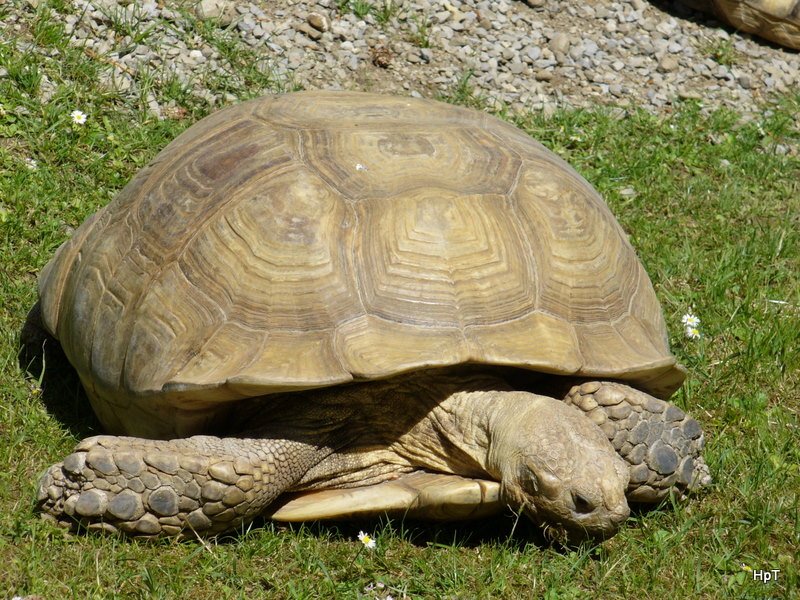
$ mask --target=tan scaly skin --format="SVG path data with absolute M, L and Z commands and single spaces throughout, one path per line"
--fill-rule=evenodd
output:
M 283 492 L 378 483 L 419 468 L 501 481 L 503 498 L 512 508 L 520 509 L 536 521 L 564 533 L 568 540 L 611 537 L 630 513 L 625 496 L 630 471 L 598 427 L 578 411 L 557 400 L 525 392 L 505 391 L 503 382 L 484 377 L 464 378 L 418 376 L 403 380 L 315 391 L 315 402 L 298 403 L 294 396 L 269 398 L 268 423 L 249 432 L 259 437 L 225 438 L 202 436 L 166 441 L 106 436 L 85 439 L 66 460 L 50 468 L 39 483 L 40 511 L 69 527 L 78 522 L 89 528 L 143 536 L 178 536 L 211 535 L 231 530 L 255 518 Z

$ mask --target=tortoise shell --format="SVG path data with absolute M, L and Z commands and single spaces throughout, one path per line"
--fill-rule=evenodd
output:
M 511 366 L 545 373 L 625 380 L 660 397 L 670 396 L 684 378 L 669 349 L 661 309 L 649 279 L 622 230 L 599 195 L 571 167 L 520 130 L 487 114 L 428 100 L 342 92 L 304 92 L 261 98 L 222 110 L 198 122 L 173 141 L 104 208 L 88 219 L 47 265 L 39 279 L 42 323 L 57 338 L 77 371 L 100 419 L 111 431 L 156 437 L 201 431 L 219 415 L 220 407 L 242 398 L 393 376 L 412 370 L 469 363 Z
M 739 31 L 751 33 L 777 44 L 795 49 L 800 50 L 800 0 L 685 0 L 685 3 L 695 9 L 714 14 L 720 20 L 729 24 Z

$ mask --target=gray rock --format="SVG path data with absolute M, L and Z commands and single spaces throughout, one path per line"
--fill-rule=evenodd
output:
M 195 13 L 198 18 L 202 20 L 216 20 L 220 27 L 228 27 L 236 16 L 235 3 L 231 0 L 202 0 L 195 5 Z
M 384 26 L 370 13 L 362 19 L 347 11 L 338 11 L 334 0 L 278 0 L 266 4 L 248 0 L 204 0 L 190 3 L 192 12 L 187 17 L 166 3 L 98 0 L 86 10 L 50 16 L 62 24 L 71 44 L 91 51 L 101 65 L 101 86 L 136 104 L 144 96 L 147 109 L 159 119 L 170 113 L 170 106 L 160 106 L 159 83 L 173 78 L 185 85 L 192 95 L 213 106 L 237 99 L 243 86 L 236 69 L 207 41 L 196 35 L 192 19 L 215 20 L 228 29 L 229 44 L 236 44 L 260 57 L 273 75 L 306 88 L 358 89 L 364 86 L 362 68 L 370 59 L 369 48 L 388 47 L 397 59 L 391 65 L 392 77 L 368 82 L 377 91 L 406 93 L 425 89 L 425 95 L 449 92 L 461 72 L 481 70 L 470 82 L 476 91 L 514 109 L 530 106 L 547 113 L 559 106 L 586 106 L 630 100 L 657 114 L 670 106 L 670 100 L 687 92 L 700 97 L 704 113 L 725 106 L 753 116 L 761 112 L 760 99 L 770 92 L 794 89 L 800 80 L 800 62 L 795 55 L 734 33 L 712 28 L 678 9 L 667 14 L 645 0 L 602 0 L 586 5 L 540 0 L 517 1 L 455 0 L 449 5 L 423 0 L 410 4 Z M 137 45 L 128 36 L 114 36 L 108 15 L 97 9 L 101 2 L 132 13 L 135 4 L 138 29 L 148 33 Z M 731 40 L 737 58 L 733 72 L 709 56 L 709 44 Z M 13 32 L 21 31 L 24 3 L 11 3 L 4 20 Z M 231 80 L 229 90 L 206 89 L 207 81 Z M 32 52 L 44 54 L 51 50 L 21 39 Z M 46 100 L 54 89 L 44 80 L 38 92 Z M 442 64 L 453 70 L 444 75 Z
M 556 54 L 563 54 L 567 52 L 571 45 L 570 37 L 565 33 L 561 32 L 556 34 L 549 40 L 549 49 Z
M 307 23 L 316 30 L 320 32 L 326 32 L 330 30 L 330 21 L 327 16 L 317 12 L 309 13 L 306 19 Z
M 674 55 L 668 54 L 661 59 L 658 64 L 658 71 L 664 73 L 672 72 L 677 70 L 680 65 L 678 60 Z

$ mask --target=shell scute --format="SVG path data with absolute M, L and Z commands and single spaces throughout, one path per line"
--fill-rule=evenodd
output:
M 571 168 L 518 129 L 484 114 L 429 101 L 351 93 L 309 92 L 254 100 L 215 114 L 181 134 L 102 211 L 82 226 L 42 273 L 40 288 L 45 325 L 58 336 L 85 384 L 99 416 L 113 430 L 157 436 L 193 432 L 213 419 L 218 406 L 243 397 L 394 375 L 410 370 L 469 362 L 511 366 L 566 375 L 620 378 L 667 396 L 684 377 L 669 351 L 660 306 L 647 276 L 623 232 L 598 194 Z

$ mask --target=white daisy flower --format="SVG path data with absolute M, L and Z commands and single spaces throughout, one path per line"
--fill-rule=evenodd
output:
M 70 114 L 70 118 L 73 123 L 79 125 L 84 125 L 87 120 L 87 115 L 83 112 L 79 110 L 73 110 Z
M 366 548 L 370 549 L 374 549 L 376 546 L 376 542 L 374 538 L 368 534 L 362 531 L 359 531 L 358 538 Z
M 681 320 L 682 324 L 688 328 L 695 328 L 699 327 L 700 321 L 698 317 L 691 313 L 688 313 L 683 315 Z
M 699 329 L 695 327 L 687 326 L 685 330 L 686 337 L 690 339 L 699 339 L 701 336 Z

